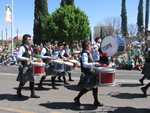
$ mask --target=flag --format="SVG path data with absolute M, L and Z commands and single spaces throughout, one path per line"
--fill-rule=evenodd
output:
M 12 21 L 12 10 L 10 6 L 6 6 L 5 9 L 5 19 L 6 23 L 11 23 Z

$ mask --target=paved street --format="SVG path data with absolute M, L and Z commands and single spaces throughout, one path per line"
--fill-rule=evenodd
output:
M 16 96 L 16 88 L 18 84 L 15 79 L 16 79 L 17 72 L 16 74 L 17 68 L 18 67 L 14 66 L 3 66 L 1 67 L 0 68 L 0 113 L 150 113 L 150 96 L 146 98 L 142 96 L 142 93 L 140 89 L 141 86 L 139 85 L 138 80 L 139 79 L 141 75 L 139 71 L 129 71 L 117 70 L 116 73 L 116 81 L 114 86 L 105 86 L 99 87 L 99 98 L 104 105 L 103 107 L 99 107 L 97 108 L 91 104 L 93 103 L 92 93 L 90 92 L 85 95 L 81 98 L 81 101 L 82 105 L 80 106 L 76 106 L 73 102 L 73 98 L 77 95 L 78 91 L 78 89 L 76 85 L 79 79 L 80 74 L 78 69 L 74 71 L 72 75 L 75 80 L 74 82 L 70 82 L 69 81 L 70 85 L 65 85 L 64 86 L 62 82 L 57 82 L 57 87 L 60 89 L 56 90 L 51 89 L 51 83 L 48 77 L 44 84 L 45 89 L 43 90 L 38 90 L 36 87 L 36 93 L 42 98 L 36 99 L 29 98 L 30 94 L 30 91 L 28 87 L 28 82 L 21 94 L 26 95 L 21 99 Z M 36 76 L 36 83 L 38 83 L 40 78 Z M 150 90 L 147 92 L 150 94 Z

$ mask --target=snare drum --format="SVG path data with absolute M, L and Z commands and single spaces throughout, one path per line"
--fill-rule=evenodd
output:
M 74 65 L 73 63 L 69 62 L 64 62 L 64 66 L 65 72 L 68 72 L 72 70 Z
M 98 77 L 99 85 L 113 85 L 114 84 L 115 76 L 115 70 L 110 68 L 100 67 L 99 66 L 96 70 L 96 73 Z
M 76 60 L 70 60 L 68 61 L 74 64 L 74 67 L 80 67 L 80 62 Z
M 62 60 L 54 60 L 50 61 L 52 62 L 54 68 L 54 72 L 55 72 L 58 73 L 56 72 L 60 73 L 65 71 L 64 68 L 64 61 Z
M 39 62 L 33 62 L 32 65 L 33 70 L 33 74 L 37 76 L 41 76 L 45 75 L 45 63 Z

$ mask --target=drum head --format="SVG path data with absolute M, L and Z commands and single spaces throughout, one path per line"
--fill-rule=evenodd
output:
M 103 68 L 102 67 L 101 72 L 111 73 L 115 73 L 115 69 L 109 68 Z
M 117 53 L 118 47 L 117 38 L 116 38 L 112 36 L 108 36 L 106 37 L 102 40 L 101 47 L 102 52 L 107 53 L 108 56 L 112 56 L 116 54 Z

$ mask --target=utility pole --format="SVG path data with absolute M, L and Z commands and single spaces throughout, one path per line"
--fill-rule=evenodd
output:
M 12 56 L 13 54 L 13 0 L 11 0 L 11 14 L 12 12 L 11 19 L 11 46 Z

